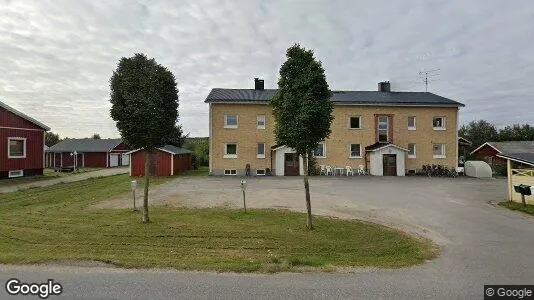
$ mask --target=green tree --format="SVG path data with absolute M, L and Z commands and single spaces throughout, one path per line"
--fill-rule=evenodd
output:
M 176 135 L 176 124 L 178 117 L 178 90 L 174 75 L 165 67 L 159 64 L 153 59 L 149 59 L 143 54 L 135 54 L 132 58 L 121 58 L 110 80 L 110 100 L 112 107 L 110 112 L 112 119 L 116 121 L 116 125 L 122 137 L 128 145 L 134 148 L 142 148 L 146 151 L 145 164 L 145 180 L 143 206 L 143 215 L 142 219 L 144 223 L 149 222 L 148 209 L 148 197 L 150 172 L 152 163 L 150 158 L 156 148 L 163 146 Z
M 333 119 L 333 103 L 329 100 L 331 95 L 321 62 L 316 60 L 312 51 L 295 44 L 287 49 L 286 55 L 287 59 L 280 68 L 280 77 L 278 81 L 278 91 L 270 102 L 276 122 L 275 133 L 277 144 L 285 145 L 294 149 L 297 154 L 303 156 L 304 181 L 307 215 L 307 229 L 313 230 L 310 193 L 309 188 L 307 158 L 312 156 L 313 151 L 317 148 L 319 143 L 330 135 L 331 131 L 330 126 Z
M 91 138 L 94 139 L 101 139 L 101 138 L 100 134 L 96 133 L 94 133 Z
M 507 126 L 499 131 L 498 136 L 499 141 L 530 141 L 534 140 L 534 127 L 527 124 L 519 125 L 521 124 L 514 124 L 510 126 Z
M 60 139 L 59 134 L 55 134 L 52 132 L 46 132 L 45 135 L 45 145 L 49 147 L 53 146 L 54 145 L 60 141 Z
M 472 142 L 471 150 L 475 149 L 484 143 L 490 141 L 496 141 L 498 137 L 498 133 L 495 125 L 485 120 L 479 120 L 477 121 L 472 121 L 467 124 L 462 125 L 460 129 L 458 134 L 463 137 Z

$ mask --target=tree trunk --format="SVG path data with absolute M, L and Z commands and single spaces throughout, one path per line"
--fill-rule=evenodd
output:
M 307 215 L 307 227 L 310 231 L 314 229 L 312 220 L 311 205 L 308 176 L 308 164 L 307 166 L 308 160 L 308 154 L 304 154 L 303 157 L 304 178 L 305 194 L 306 201 Z
M 143 211 L 142 222 L 147 224 L 150 220 L 149 221 L 148 208 L 148 201 L 149 183 L 149 179 L 151 172 L 152 163 L 151 158 L 151 151 L 146 151 L 145 154 L 145 181 L 144 192 L 143 207 Z

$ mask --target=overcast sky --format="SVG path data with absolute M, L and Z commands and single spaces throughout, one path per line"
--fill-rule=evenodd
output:
M 63 137 L 86 137 L 97 131 L 104 137 L 118 137 L 118 133 L 109 115 L 109 79 L 120 58 L 141 51 L 166 66 L 175 74 L 180 92 L 180 123 L 191 136 L 208 136 L 208 106 L 203 101 L 213 87 L 253 88 L 253 77 L 265 78 L 266 88 L 275 88 L 279 68 L 285 57 L 285 49 L 295 42 L 312 49 L 323 63 L 331 89 L 356 90 L 375 90 L 378 81 L 391 80 L 393 90 L 424 91 L 424 85 L 418 76 L 419 71 L 440 68 L 429 87 L 429 91 L 467 104 L 461 111 L 461 123 L 476 119 L 487 119 L 500 126 L 511 123 L 534 123 L 534 1 L 471 0 L 449 1 L 348 1 L 296 1 L 209 0 L 177 1 L 19 0 L 0 0 L 0 100 L 43 122 Z

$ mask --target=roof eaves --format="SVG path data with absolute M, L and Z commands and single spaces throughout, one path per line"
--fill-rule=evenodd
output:
M 46 131 L 50 130 L 50 127 L 47 126 L 33 118 L 19 111 L 0 101 L 0 107 L 1 107 L 22 118 L 25 119 L 30 122 L 35 124 L 42 128 Z

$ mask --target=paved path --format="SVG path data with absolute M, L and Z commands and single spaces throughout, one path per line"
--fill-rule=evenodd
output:
M 502 180 L 423 178 L 314 178 L 311 182 L 313 208 L 315 213 L 368 219 L 398 227 L 433 238 L 441 246 L 442 256 L 423 265 L 399 269 L 367 269 L 349 273 L 326 274 L 322 273 L 261 275 L 229 274 L 151 270 L 126 270 L 117 268 L 52 266 L 0 266 L 0 282 L 2 286 L 9 277 L 18 277 L 26 281 L 45 281 L 48 277 L 62 282 L 65 289 L 64 299 L 262 299 L 266 298 L 283 299 L 324 299 L 329 298 L 364 299 L 483 299 L 483 284 L 531 284 L 534 277 L 534 218 L 488 204 L 490 200 L 497 201 L 504 199 L 506 182 Z M 224 205 L 240 207 L 239 178 L 181 178 L 152 189 L 152 200 L 158 204 L 204 206 Z M 248 207 L 282 207 L 302 211 L 304 206 L 301 178 L 264 178 L 249 180 Z M 129 203 L 127 199 L 113 199 L 101 205 L 107 207 L 125 206 Z M 8 298 L 1 291 L 0 299 Z
M 15 185 L 2 186 L 0 183 L 0 193 L 7 193 L 25 189 L 35 187 L 41 187 L 53 185 L 64 182 L 71 182 L 84 180 L 90 178 L 104 176 L 108 176 L 127 173 L 129 172 L 129 167 L 119 167 L 117 168 L 110 168 L 99 170 L 86 172 L 47 180 L 38 180 L 33 182 L 23 183 Z

